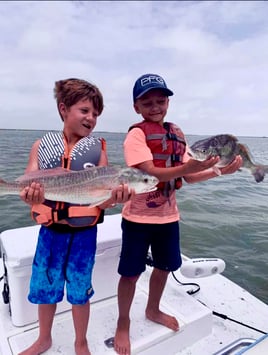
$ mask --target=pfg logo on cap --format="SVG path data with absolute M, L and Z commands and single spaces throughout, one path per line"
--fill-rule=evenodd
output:
M 164 82 L 163 78 L 162 78 L 159 76 L 153 75 L 149 75 L 149 76 L 141 78 L 141 79 L 140 83 L 142 87 L 153 83 L 154 84 L 159 84 L 165 86 L 165 82 Z
M 136 80 L 133 90 L 133 100 L 134 102 L 139 98 L 149 91 L 153 89 L 160 89 L 164 91 L 165 95 L 169 96 L 173 96 L 173 92 L 169 89 L 168 89 L 164 80 L 161 76 L 155 74 L 149 73 L 151 74 L 147 74 L 143 75 Z

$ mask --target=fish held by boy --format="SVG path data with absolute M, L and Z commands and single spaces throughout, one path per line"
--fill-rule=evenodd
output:
M 242 168 L 250 170 L 255 179 L 256 182 L 260 182 L 264 180 L 265 175 L 268 171 L 268 165 L 257 164 L 253 162 L 249 149 L 243 144 L 239 143 L 238 138 L 230 134 L 220 134 L 203 139 L 195 142 L 190 148 L 189 154 L 193 159 L 201 161 L 213 156 L 219 156 L 220 160 L 213 168 L 216 174 L 221 175 L 219 168 L 224 167 L 231 163 L 237 155 L 241 156 L 243 160 Z
M 40 183 L 44 188 L 45 199 L 55 201 L 60 201 L 69 203 L 96 206 L 110 198 L 112 193 L 112 189 L 122 184 L 127 184 L 130 189 L 134 189 L 137 194 L 155 190 L 159 180 L 155 177 L 142 172 L 134 168 L 123 168 L 115 166 L 97 166 L 78 171 L 73 171 L 62 168 L 56 168 L 31 172 L 20 177 L 14 181 L 8 182 L 0 179 L 0 196 L 11 194 L 15 195 L 19 194 L 21 190 L 27 186 L 30 186 L 32 182 Z

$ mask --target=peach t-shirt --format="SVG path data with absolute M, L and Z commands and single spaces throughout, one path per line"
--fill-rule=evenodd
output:
M 129 221 L 140 223 L 147 223 L 160 224 L 178 221 L 180 217 L 176 199 L 176 191 L 172 192 L 169 197 L 164 196 L 161 190 L 156 190 L 148 193 L 138 194 L 132 199 L 123 205 L 122 216 Z M 130 131 L 129 131 L 124 142 L 124 153 L 126 164 L 132 167 L 145 161 L 154 160 L 150 149 L 147 145 L 144 132 L 139 128 L 134 128 Z

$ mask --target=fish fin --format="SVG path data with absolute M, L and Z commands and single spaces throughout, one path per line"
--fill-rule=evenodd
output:
M 263 181 L 265 176 L 265 170 L 263 166 L 259 165 L 258 165 L 253 168 L 255 169 L 252 169 L 252 173 L 254 177 L 256 182 L 258 183 Z
M 220 176 L 221 174 L 222 176 L 221 170 L 218 168 L 214 166 L 212 168 L 216 175 Z
M 126 167 L 126 166 L 118 164 L 109 164 L 108 167 L 109 167 L 120 170 Z
M 98 200 L 97 202 L 93 203 L 88 206 L 89 208 L 93 207 L 97 207 L 102 204 L 110 198 L 106 198 L 102 200 Z
M 8 183 L 4 180 L 1 178 L 0 179 L 0 196 L 5 195 L 6 193 L 5 188 Z
M 237 151 L 237 155 L 240 155 L 242 158 L 244 162 L 245 160 L 251 163 L 252 164 L 254 164 L 254 160 L 249 148 L 246 144 L 238 143 L 237 146 L 238 147 Z
M 90 208 L 91 207 L 96 207 L 107 201 L 111 196 L 111 192 L 110 194 L 111 191 L 109 191 L 109 193 L 105 195 L 106 194 L 102 194 L 103 196 L 103 198 L 101 198 L 101 194 L 100 193 L 97 197 L 96 195 L 96 202 L 92 202 L 88 207 Z
M 2 187 L 1 191 L 5 186 L 6 184 L 7 186 L 7 182 L 1 178 L 0 179 L 0 187 Z M 1 196 L 1 192 L 0 190 L 0 194 Z
M 108 200 L 111 196 L 111 189 L 101 190 L 103 189 L 95 189 L 90 192 L 90 195 L 93 201 L 95 200 L 97 202 L 94 202 L 90 203 L 89 207 L 94 207 L 98 206 Z
M 60 167 L 56 167 L 58 168 L 46 169 L 42 169 L 34 171 L 32 171 L 21 176 L 16 179 L 16 181 L 21 182 L 28 181 L 28 180 L 41 178 L 46 176 L 50 176 L 61 175 L 66 173 L 70 173 L 71 171 L 67 169 Z

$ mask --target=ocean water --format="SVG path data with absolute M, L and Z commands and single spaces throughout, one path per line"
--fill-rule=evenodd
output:
M 268 177 L 258 185 L 251 174 L 247 170 L 230 175 L 221 176 L 211 180 L 194 184 L 185 184 L 177 193 L 177 199 L 181 215 L 181 242 L 182 252 L 186 255 L 193 258 L 206 257 L 215 257 L 224 259 L 226 263 L 226 268 L 223 274 L 268 304 Z M 5 130 L 0 130 L 0 179 L 12 180 L 22 175 L 27 164 L 30 150 L 33 143 L 46 132 L 43 131 Z M 29 208 L 16 196 L 0 196 L 0 231 L 26 226 L 34 224 L 29 215 Z M 124 165 L 123 153 L 122 151 L 125 134 L 117 133 L 95 132 L 96 136 L 104 137 L 107 142 L 108 155 L 110 164 Z M 268 138 L 246 137 L 239 137 L 240 141 L 248 146 L 256 162 L 268 164 Z M 189 135 L 187 137 L 190 144 L 204 137 Z M 109 214 L 121 212 L 120 206 L 105 212 Z

